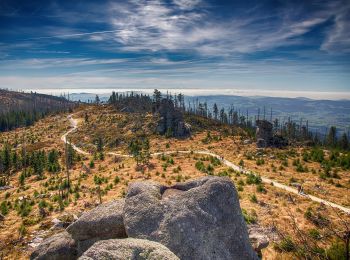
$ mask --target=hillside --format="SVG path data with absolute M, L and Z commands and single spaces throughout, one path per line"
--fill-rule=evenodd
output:
M 253 96 L 225 95 L 200 95 L 190 96 L 194 93 L 189 93 L 191 94 L 185 97 L 185 103 L 198 101 L 202 102 L 206 102 L 209 108 L 212 108 L 215 103 L 225 108 L 225 110 L 229 110 L 231 106 L 234 106 L 236 110 L 240 110 L 243 115 L 246 115 L 247 109 L 251 118 L 258 115 L 258 111 L 260 108 L 260 114 L 263 118 L 263 109 L 265 109 L 266 118 L 270 118 L 271 108 L 273 113 L 273 118 L 277 118 L 281 121 L 288 121 L 289 117 L 296 122 L 300 122 L 300 118 L 304 121 L 309 120 L 309 127 L 313 130 L 323 134 L 327 132 L 327 128 L 332 125 L 336 126 L 339 130 L 339 133 L 347 132 L 349 127 L 350 101 L 348 100 L 319 100 L 304 98 L 291 98 L 275 97 Z M 87 93 L 73 93 L 70 95 L 73 100 L 94 101 L 96 95 Z M 105 102 L 108 101 L 110 90 L 106 90 L 106 94 L 99 94 L 100 100 Z M 131 89 L 125 89 L 124 92 L 131 91 Z
M 0 89 L 0 131 L 6 131 L 11 130 L 18 127 L 24 126 L 28 126 L 32 124 L 39 119 L 51 113 L 67 111 L 75 106 L 75 104 L 62 97 L 59 97 L 42 94 L 34 93 L 28 93 L 11 91 Z
M 1 212 L 3 219 L 0 234 L 0 249 L 5 259 L 26 259 L 44 238 L 61 231 L 78 216 L 100 204 L 116 199 L 125 197 L 129 184 L 138 181 L 153 180 L 167 186 L 171 186 L 208 175 L 228 177 L 234 184 L 238 194 L 239 201 L 246 223 L 252 228 L 258 228 L 259 234 L 269 241 L 269 246 L 261 251 L 264 259 L 288 259 L 332 255 L 341 253 L 343 242 L 334 234 L 344 234 L 344 222 L 350 222 L 350 216 L 342 210 L 311 200 L 309 194 L 346 208 L 350 208 L 350 179 L 347 161 L 349 154 L 345 152 L 334 153 L 328 150 L 303 146 L 289 146 L 283 149 L 269 148 L 259 149 L 243 128 L 229 126 L 214 120 L 195 115 L 185 115 L 184 120 L 192 125 L 191 136 L 179 138 L 159 134 L 155 130 L 160 118 L 150 113 L 119 111 L 125 109 L 107 105 L 85 105 L 75 109 L 70 113 L 52 115 L 38 121 L 32 126 L 1 133 L 1 161 L 6 162 L 7 155 L 18 160 L 9 164 L 6 171 L 2 167 L 3 183 L 0 188 Z M 63 137 L 76 146 L 66 146 L 62 141 Z M 303 194 L 298 194 L 296 184 L 302 184 Z M 68 165 L 69 171 L 67 176 L 66 165 Z M 324 165 L 331 167 L 325 170 Z

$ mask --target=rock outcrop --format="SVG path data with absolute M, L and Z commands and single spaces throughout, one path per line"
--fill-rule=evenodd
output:
M 153 182 L 140 182 L 132 183 L 127 194 L 124 212 L 124 220 L 127 236 L 156 241 L 166 246 L 181 259 L 209 259 L 255 259 L 256 255 L 250 244 L 246 226 L 240 208 L 237 193 L 230 178 L 220 177 L 205 177 L 169 188 Z
M 168 187 L 151 181 L 131 183 L 125 200 L 116 200 L 99 206 L 92 210 L 85 213 L 64 231 L 46 239 L 39 245 L 31 255 L 31 259 L 43 259 L 47 260 L 64 259 L 76 259 L 81 255 L 81 259 L 178 259 L 186 260 L 227 259 L 258 259 L 249 241 L 247 228 L 242 215 L 236 190 L 231 180 L 226 177 L 217 177 L 209 176 Z
M 159 243 L 151 241 L 139 239 L 128 238 L 126 239 L 112 239 L 108 240 L 100 241 L 96 243 L 79 258 L 79 260 L 88 260 L 105 259 L 126 260 L 124 259 L 133 260 L 179 260 L 179 258 L 167 248 L 163 245 Z
M 272 144 L 273 134 L 273 124 L 266 120 L 257 120 L 256 123 L 257 126 L 256 131 L 257 144 L 260 148 L 269 146 Z
M 184 137 L 190 135 L 190 129 L 189 125 L 184 122 L 182 111 L 176 108 L 175 107 L 172 100 L 168 99 L 162 99 L 159 107 L 158 112 L 160 116 L 156 130 L 159 134 L 172 136 L 177 137 Z
M 281 136 L 275 134 L 273 130 L 273 124 L 270 122 L 266 120 L 257 120 L 256 123 L 257 127 L 256 129 L 257 147 L 260 148 L 271 147 L 275 147 L 280 148 L 285 146 L 289 143 Z

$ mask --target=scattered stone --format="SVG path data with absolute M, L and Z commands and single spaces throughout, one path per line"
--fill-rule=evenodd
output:
M 55 218 L 51 221 L 53 224 L 53 226 L 49 229 L 53 230 L 57 229 L 61 229 L 65 228 L 63 226 L 63 222 L 60 220 L 56 218 Z
M 166 246 L 181 259 L 199 259 L 203 260 L 210 259 L 258 259 L 250 244 L 247 229 L 240 208 L 237 192 L 230 178 L 209 176 L 170 187 L 166 187 L 154 182 L 136 182 L 131 184 L 126 197 L 124 211 L 124 219 L 127 235 L 134 238 L 147 239 L 158 242 Z M 166 192 L 169 188 L 174 191 Z
M 20 201 L 26 200 L 27 198 L 27 196 L 21 196 L 17 199 Z
M 5 216 L 4 215 L 0 213 L 0 221 L 4 221 L 5 220 Z
M 253 142 L 249 139 L 247 139 L 243 141 L 243 143 L 244 145 L 248 145 L 252 143 Z
M 159 243 L 151 241 L 139 239 L 128 238 L 126 239 L 115 239 L 105 240 L 97 242 L 78 259 L 81 260 L 88 260 L 105 259 L 126 260 L 124 259 L 133 260 L 179 260 L 179 258 L 167 248 L 163 245 Z
M 46 238 L 48 231 L 40 230 L 38 231 L 34 231 L 33 234 L 34 238 L 30 241 L 28 245 L 33 248 L 34 248 L 38 247 L 43 241 L 45 236 Z
M 266 230 L 258 225 L 254 224 L 250 225 L 248 225 L 248 228 L 249 238 L 254 249 L 260 257 L 261 255 L 261 250 L 269 246 L 269 239 L 267 235 L 265 234 L 266 232 Z
M 11 189 L 14 187 L 12 186 L 11 186 L 5 185 L 7 186 L 2 186 L 0 187 L 0 191 Z
M 39 207 L 39 216 L 42 218 L 46 217 L 48 215 L 48 211 L 41 207 L 40 209 Z
M 58 260 L 62 259 L 69 260 L 73 260 L 77 259 L 77 255 L 76 244 L 70 235 L 70 234 L 64 231 L 46 239 L 38 246 L 36 248 L 29 258 L 32 260 Z
M 119 199 L 100 205 L 93 209 L 89 211 L 84 213 L 80 218 L 69 226 L 68 226 L 67 230 L 72 236 L 76 240 L 85 240 L 93 238 L 105 239 L 116 238 L 122 238 L 126 237 L 125 229 L 123 219 L 123 214 L 124 200 Z

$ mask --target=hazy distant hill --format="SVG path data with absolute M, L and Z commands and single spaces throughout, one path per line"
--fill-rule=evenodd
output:
M 188 98 L 193 101 L 197 99 L 202 102 L 206 101 L 210 109 L 213 105 L 215 103 L 228 109 L 232 104 L 236 110 L 240 110 L 242 114 L 246 115 L 247 109 L 251 117 L 253 117 L 258 114 L 258 110 L 260 107 L 260 116 L 263 116 L 264 106 L 265 108 L 266 119 L 270 119 L 271 109 L 272 108 L 272 118 L 278 118 L 282 121 L 287 121 L 289 116 L 293 121 L 309 120 L 309 125 L 323 131 L 325 131 L 328 126 L 334 125 L 338 127 L 340 131 L 348 131 L 350 126 L 350 100 L 314 100 L 306 98 L 292 98 L 270 97 L 249 97 L 237 96 L 218 95 L 214 96 L 203 96 Z

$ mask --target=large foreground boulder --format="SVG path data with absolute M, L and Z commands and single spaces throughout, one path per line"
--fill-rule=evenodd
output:
M 250 244 L 246 225 L 242 216 L 237 193 L 231 179 L 224 177 L 214 177 L 210 176 L 170 187 L 163 186 L 153 182 L 135 182 L 130 185 L 126 198 L 124 209 L 124 222 L 127 234 L 130 237 L 156 241 L 166 246 L 182 260 L 193 259 L 207 260 L 218 259 L 222 260 L 243 259 L 256 259 L 257 257 Z
M 128 238 L 126 239 L 113 239 L 101 241 L 97 242 L 78 259 L 81 260 L 100 260 L 104 259 L 125 260 L 179 260 L 179 258 L 166 247 L 156 242 L 145 240 Z
M 65 231 L 61 232 L 48 238 L 41 243 L 34 251 L 31 255 L 29 259 L 42 260 L 58 260 L 62 259 L 69 260 L 73 260 L 77 259 L 77 255 L 78 255 L 75 242 L 72 238 L 70 234 Z
M 72 235 L 73 239 L 81 241 L 82 240 L 98 239 L 97 240 L 116 238 L 125 238 L 126 236 L 125 229 L 123 221 L 123 214 L 124 200 L 119 199 L 101 205 L 89 211 L 84 213 L 80 218 L 69 226 L 68 225 L 67 231 Z

